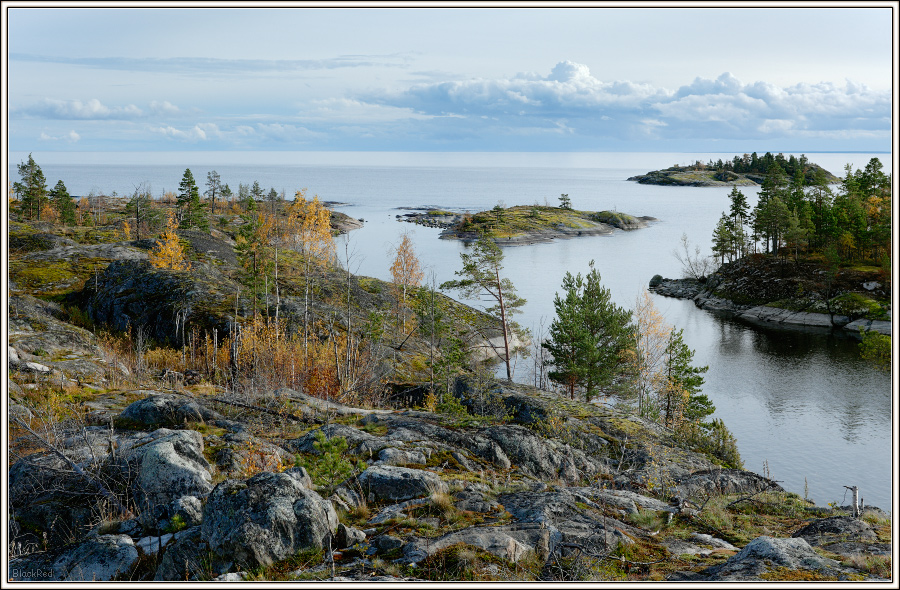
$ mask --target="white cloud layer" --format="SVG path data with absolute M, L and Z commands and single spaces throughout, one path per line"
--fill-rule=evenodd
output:
M 848 82 L 843 87 L 831 83 L 803 84 L 782 88 L 763 82 L 745 84 L 728 72 L 713 80 L 700 78 L 674 91 L 629 81 L 606 82 L 594 77 L 587 66 L 565 60 L 554 66 L 548 75 L 523 74 L 507 79 L 483 79 L 417 84 L 399 92 L 368 95 L 360 99 L 372 103 L 412 109 L 423 115 L 454 114 L 465 117 L 470 125 L 487 117 L 511 129 L 536 126 L 550 131 L 565 123 L 575 134 L 633 139 L 651 130 L 656 137 L 674 139 L 687 136 L 714 139 L 781 137 L 812 131 L 839 131 L 851 135 L 890 131 L 891 98 L 889 93 L 873 91 L 863 85 Z
M 796 140 L 805 150 L 832 149 L 840 143 L 875 146 L 890 145 L 891 94 L 848 81 L 843 84 L 828 82 L 781 87 L 764 81 L 745 83 L 727 71 L 714 79 L 700 78 L 673 90 L 647 83 L 624 80 L 607 81 L 597 78 L 585 64 L 562 60 L 544 74 L 528 72 L 505 78 L 433 79 L 427 82 L 395 82 L 395 88 L 355 94 L 348 89 L 327 98 L 305 96 L 301 93 L 267 93 L 264 101 L 247 103 L 241 95 L 174 94 L 171 100 L 154 100 L 139 107 L 128 100 L 44 98 L 9 111 L 12 124 L 30 125 L 30 140 L 77 142 L 82 138 L 64 122 L 75 120 L 91 125 L 91 139 L 78 145 L 97 149 L 102 141 L 154 142 L 203 145 L 205 149 L 254 149 L 274 145 L 304 149 L 462 149 L 549 150 L 614 149 L 627 142 L 647 146 L 656 141 L 733 142 Z
M 146 111 L 133 104 L 129 104 L 121 106 L 109 106 L 94 98 L 84 101 L 76 99 L 57 99 L 48 97 L 26 106 L 11 110 L 12 114 L 20 113 L 32 117 L 47 119 L 72 120 L 133 120 L 156 116 L 179 116 L 183 114 L 180 108 L 168 101 L 151 101 Z

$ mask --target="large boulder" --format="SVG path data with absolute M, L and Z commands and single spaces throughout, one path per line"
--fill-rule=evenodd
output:
M 10 564 L 10 581 L 47 581 L 96 582 L 126 579 L 138 560 L 139 555 L 132 539 L 126 535 L 101 535 L 84 542 L 64 552 L 53 559 L 45 553 L 12 560 Z
M 358 481 L 365 495 L 372 501 L 379 500 L 397 502 L 430 495 L 435 492 L 444 493 L 448 492 L 448 486 L 437 474 L 427 471 L 387 465 L 375 465 L 369 467 L 358 476 Z
M 554 440 L 541 437 L 525 427 L 514 425 L 493 426 L 481 433 L 497 443 L 512 463 L 521 469 L 524 474 L 543 480 L 560 480 L 572 485 L 577 485 L 585 479 L 591 479 L 594 475 L 607 472 L 605 467 L 591 458 L 582 451 Z
M 676 493 L 683 497 L 732 494 L 753 494 L 764 491 L 783 492 L 784 490 L 778 483 L 752 472 L 738 469 L 716 469 L 697 471 L 679 481 L 676 487 Z
M 794 533 L 792 537 L 805 539 L 811 546 L 820 546 L 831 542 L 851 540 L 856 541 L 874 541 L 878 538 L 869 524 L 862 520 L 848 516 L 836 516 L 833 517 L 815 520 Z
M 751 541 L 740 551 L 731 557 L 723 564 L 707 568 L 703 573 L 708 574 L 713 581 L 764 581 L 763 575 L 768 573 L 778 575 L 778 571 L 790 571 L 803 570 L 815 575 L 839 578 L 848 572 L 838 561 L 820 556 L 803 538 L 777 538 L 762 536 Z
M 199 432 L 188 430 L 172 430 L 161 428 L 147 435 L 127 441 L 121 453 L 133 476 L 132 486 L 143 524 L 151 529 L 165 527 L 169 519 L 180 509 L 176 502 L 185 495 L 204 499 L 212 489 L 212 467 L 203 455 L 203 439 Z
M 222 418 L 221 415 L 202 406 L 195 400 L 181 396 L 145 392 L 148 396 L 132 403 L 120 414 L 119 419 L 145 426 L 158 427 L 172 427 L 191 422 L 209 421 Z
M 552 528 L 545 528 L 538 525 L 524 525 L 513 524 L 496 526 L 475 526 L 452 532 L 435 539 L 416 539 L 406 545 L 403 550 L 405 562 L 418 562 L 435 553 L 452 545 L 462 543 L 480 548 L 500 558 L 515 563 L 534 553 L 545 558 L 554 550 L 561 537 L 560 532 Z
M 290 443 L 290 448 L 296 452 L 318 454 L 322 453 L 314 447 L 317 440 L 317 436 L 324 435 L 327 440 L 341 436 L 347 441 L 349 451 L 359 454 L 361 445 L 366 445 L 367 450 L 371 447 L 371 443 L 376 440 L 374 436 L 351 426 L 340 424 L 329 424 L 313 430 Z M 376 446 L 381 447 L 384 443 Z
M 228 559 L 220 558 L 212 552 L 207 542 L 203 540 L 200 526 L 195 526 L 176 533 L 172 541 L 164 547 L 164 551 L 154 576 L 154 581 L 181 582 L 199 580 L 209 580 L 228 571 L 232 564 Z
M 203 539 L 215 553 L 231 558 L 237 563 L 245 567 L 268 565 L 296 554 L 300 549 L 325 547 L 327 537 L 334 534 L 338 524 L 337 515 L 331 503 L 303 485 L 301 478 L 285 473 L 262 473 L 245 481 L 227 480 L 217 486 L 210 495 L 206 504 L 201 532 Z
M 869 523 L 864 520 L 848 516 L 836 516 L 827 518 L 815 520 L 794 533 L 792 537 L 803 538 L 812 546 L 837 554 L 848 556 L 868 554 L 873 555 L 891 555 L 891 544 L 878 542 L 878 536 Z
M 145 260 L 115 260 L 101 273 L 98 280 L 90 283 L 85 310 L 96 323 L 107 325 L 116 330 L 125 331 L 128 327 L 145 329 L 149 337 L 159 342 L 180 345 L 182 326 L 196 327 L 202 330 L 217 330 L 220 335 L 227 333 L 229 326 L 226 317 L 229 311 L 233 314 L 235 294 L 242 289 L 212 265 L 197 265 L 189 272 L 154 268 Z

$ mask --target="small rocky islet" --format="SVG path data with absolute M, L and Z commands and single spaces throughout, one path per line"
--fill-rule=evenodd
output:
M 493 209 L 475 213 L 455 212 L 439 208 L 416 208 L 413 212 L 397 216 L 398 220 L 428 227 L 443 229 L 439 238 L 475 242 L 482 236 L 486 236 L 501 246 L 526 245 L 551 242 L 555 240 L 596 235 L 611 235 L 616 229 L 628 231 L 643 228 L 658 219 L 648 216 L 635 216 L 615 211 L 582 211 L 564 207 L 553 207 L 546 205 L 539 205 L 503 207 L 499 205 Z
M 675 437 L 672 431 L 607 405 L 573 401 L 522 384 L 457 380 L 442 412 L 423 410 L 421 390 L 362 408 L 283 387 L 234 392 L 212 385 L 194 371 L 139 372 L 125 351 L 110 350 L 106 330 L 127 330 L 131 321 L 147 328 L 146 338 L 181 346 L 180 324 L 223 330 L 252 314 L 250 302 L 233 281 L 237 262 L 230 230 L 178 231 L 192 259 L 192 271 L 154 269 L 145 260 L 155 240 L 120 240 L 114 226 L 64 233 L 54 224 L 11 222 L 8 371 L 10 454 L 8 477 L 11 580 L 49 581 L 330 580 L 341 581 L 463 580 L 528 581 L 626 580 L 645 581 L 883 580 L 890 572 L 874 566 L 890 556 L 891 517 L 873 506 L 852 517 L 853 507 L 822 507 Z M 313 315 L 342 321 L 343 306 L 327 303 L 327 294 L 351 292 L 357 315 L 394 306 L 388 283 L 338 272 L 318 277 Z M 416 374 L 410 359 L 429 345 L 416 334 L 406 342 L 384 342 L 380 362 Z M 285 275 L 277 310 L 288 322 L 302 319 L 301 286 Z M 443 298 L 458 326 L 470 325 L 469 338 L 485 337 L 480 312 Z M 46 429 L 50 402 L 66 406 L 73 416 Z M 338 477 L 322 479 L 326 463 Z

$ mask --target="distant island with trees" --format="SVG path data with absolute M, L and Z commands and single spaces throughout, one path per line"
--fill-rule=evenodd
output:
M 687 166 L 675 165 L 669 168 L 631 177 L 627 180 L 645 184 L 687 186 L 747 186 L 762 185 L 768 175 L 778 169 L 779 173 L 791 179 L 800 186 L 810 186 L 834 184 L 840 182 L 840 178 L 816 164 L 809 162 L 805 155 L 798 157 L 791 155 L 787 158 L 782 154 L 773 155 L 769 152 L 760 157 L 755 153 L 736 156 L 731 160 L 709 160 L 706 164 L 698 160 Z

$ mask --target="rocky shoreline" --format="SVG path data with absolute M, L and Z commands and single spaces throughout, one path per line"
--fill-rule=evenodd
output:
M 794 329 L 831 331 L 839 330 L 849 336 L 860 338 L 860 331 L 871 331 L 890 336 L 892 331 L 892 322 L 887 320 L 853 319 L 845 315 L 798 311 L 766 305 L 738 304 L 731 300 L 716 296 L 708 284 L 692 279 L 675 279 L 661 278 L 650 283 L 649 291 L 668 297 L 692 300 L 698 308 L 717 313 L 763 327 L 776 327 Z

